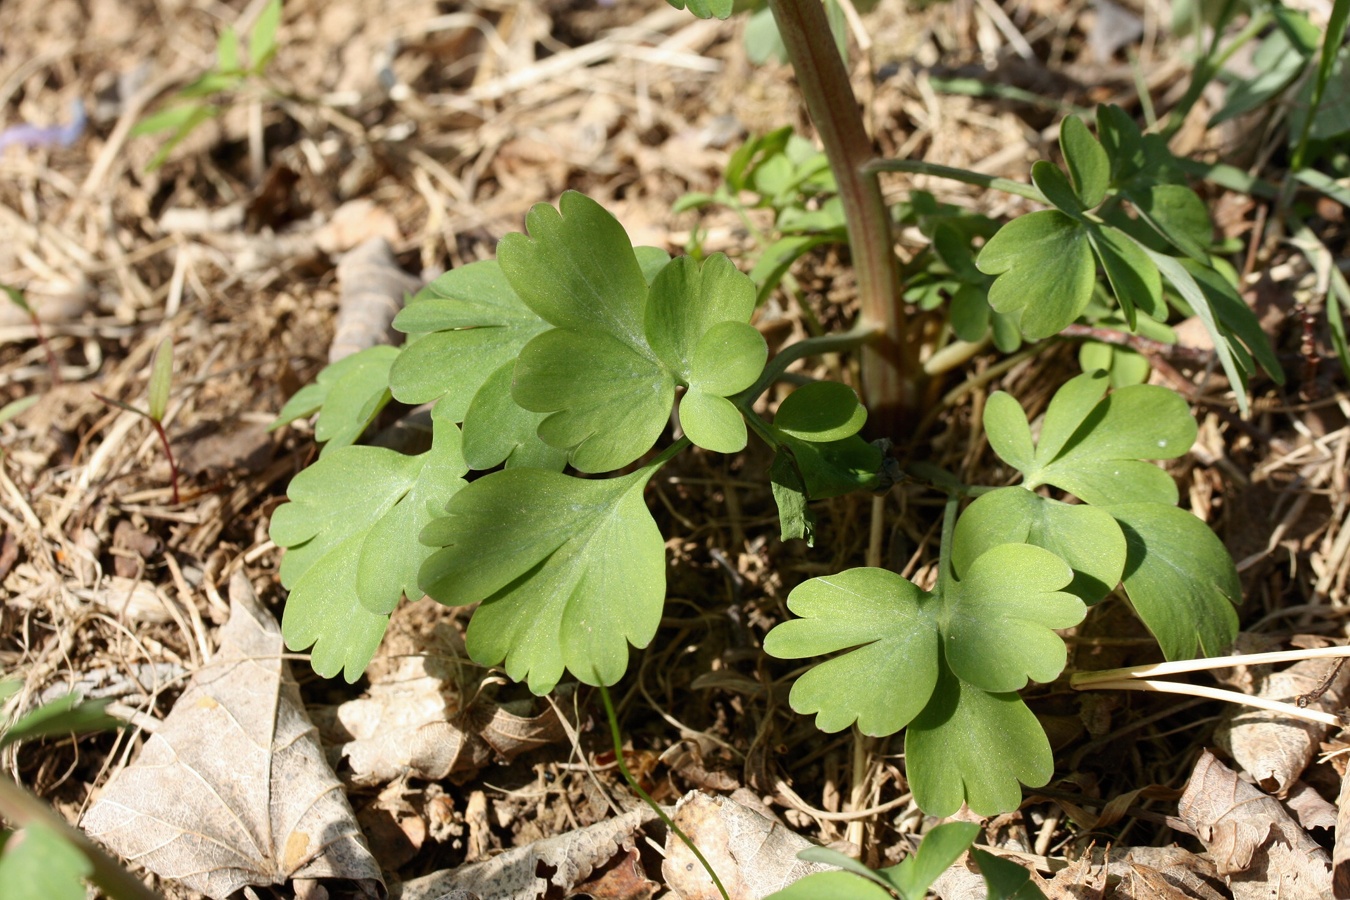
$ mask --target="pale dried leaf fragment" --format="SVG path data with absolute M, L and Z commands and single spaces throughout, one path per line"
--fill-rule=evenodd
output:
M 1235 900 L 1276 897 L 1286 900 L 1316 900 L 1331 894 L 1331 862 L 1324 850 L 1295 823 L 1279 801 L 1240 779 L 1207 750 L 1199 759 L 1179 803 L 1179 816 L 1191 827 L 1209 851 L 1220 874 L 1226 876 Z
M 333 340 L 329 350 L 330 364 L 372 346 L 393 343 L 398 334 L 392 329 L 392 320 L 402 308 L 406 297 L 418 290 L 419 282 L 400 268 L 387 241 L 379 236 L 368 239 L 342 256 L 337 265 L 337 276 L 340 287 L 339 307 Z
M 352 769 L 351 782 L 361 785 L 383 784 L 404 776 L 439 780 L 447 777 L 458 783 L 472 776 L 495 758 L 508 761 L 525 752 L 564 739 L 566 734 L 551 706 L 534 715 L 527 715 L 480 697 L 467 710 L 459 711 L 458 689 L 446 660 L 433 655 L 421 654 L 399 658 L 386 667 L 371 666 L 371 685 L 366 695 L 338 706 L 336 720 L 351 737 L 340 749 Z
M 700 850 L 722 882 L 732 900 L 758 900 L 812 873 L 831 870 L 831 866 L 797 860 L 797 853 L 815 844 L 780 824 L 730 799 L 692 791 L 679 800 L 673 820 Z M 674 833 L 668 835 L 662 872 L 668 887 L 684 900 L 720 900 L 720 895 L 701 863 Z
M 340 784 L 329 767 L 286 664 L 279 625 L 257 599 L 246 577 L 238 572 L 230 582 L 231 617 L 220 631 L 220 649 L 213 660 L 196 672 L 172 710 L 132 764 L 114 776 L 81 822 L 88 833 L 125 859 L 219 900 L 249 885 L 281 885 L 292 879 L 336 878 L 357 881 L 368 896 L 383 895 L 383 883 Z
M 1324 725 L 1253 709 L 1232 712 L 1226 727 L 1221 727 L 1217 738 L 1232 754 L 1235 761 L 1268 793 L 1284 797 L 1306 768 L 1329 729 Z M 1308 660 L 1263 677 L 1257 676 L 1256 695 L 1264 698 L 1290 702 L 1321 687 L 1332 667 L 1328 660 Z M 1344 706 L 1345 691 L 1350 682 L 1350 665 L 1339 670 L 1324 694 L 1309 703 L 1309 708 L 1333 713 Z
M 440 900 L 458 891 L 475 894 L 482 900 L 541 900 L 545 897 L 570 896 L 579 886 L 588 882 L 595 872 L 624 859 L 635 849 L 637 829 L 656 818 L 655 813 L 645 806 L 612 819 L 511 850 L 481 862 L 411 880 L 393 888 L 390 900 Z

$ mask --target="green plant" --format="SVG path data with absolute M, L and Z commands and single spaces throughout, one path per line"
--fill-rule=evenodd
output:
M 0 282 L 0 292 L 4 293 L 10 302 L 24 313 L 29 319 L 33 326 L 36 339 L 43 350 L 46 357 L 51 375 L 53 385 L 60 384 L 61 380 L 59 363 L 46 337 L 41 321 L 21 290 Z
M 83 900 L 86 894 L 85 880 L 95 884 L 115 900 L 155 900 L 155 895 L 84 836 L 48 808 L 46 804 L 6 776 L 0 776 L 0 816 L 10 824 L 10 829 L 0 829 L 0 882 L 7 900 Z M 122 722 L 105 714 L 106 701 L 83 701 L 77 694 L 67 694 L 30 711 L 0 731 L 0 750 L 21 741 L 47 736 L 104 730 L 119 727 Z M 0 679 L 0 704 L 10 699 L 23 687 L 19 679 Z
M 826 848 L 812 848 L 799 853 L 797 858 L 837 866 L 841 870 L 811 874 L 770 895 L 766 900 L 816 900 L 827 897 L 833 900 L 924 900 L 929 888 L 967 849 L 979 865 L 989 900 L 1033 900 L 1045 897 L 1031 880 L 1027 871 L 1018 865 L 971 846 L 980 829 L 973 823 L 951 822 L 934 827 L 926 834 L 915 851 L 895 866 L 879 870 L 870 869 L 850 857 Z
M 180 502 L 178 469 L 167 434 L 163 428 L 172 381 L 173 359 L 173 343 L 171 338 L 165 338 L 158 346 L 154 355 L 147 390 L 147 408 L 142 409 L 97 393 L 93 395 L 104 403 L 145 418 L 150 422 L 158 437 L 170 469 L 172 501 L 175 505 Z
M 179 102 L 141 120 L 132 130 L 132 135 L 146 135 L 167 132 L 168 136 L 147 167 L 152 170 L 162 165 L 174 148 L 200 126 L 223 113 L 229 99 L 256 82 L 267 86 L 266 69 L 277 52 L 276 35 L 282 17 L 282 0 L 270 0 L 258 14 L 245 43 L 233 27 L 227 26 L 220 34 L 217 43 L 215 66 L 179 91 L 176 96 Z
M 417 294 L 395 320 L 406 345 L 373 349 L 331 366 L 286 405 L 278 424 L 316 413 L 320 459 L 294 479 L 270 526 L 273 541 L 286 549 L 279 576 L 290 593 L 282 629 L 291 650 L 310 648 L 316 672 L 355 680 L 370 661 L 399 599 L 427 595 L 450 606 L 477 604 L 467 630 L 468 655 L 544 694 L 567 675 L 592 685 L 614 684 L 626 671 L 630 646 L 644 648 L 657 634 L 665 592 L 665 543 L 643 495 L 654 474 L 681 452 L 739 453 L 753 434 L 773 452 L 769 477 L 784 539 L 816 539 L 812 501 L 888 484 L 885 452 L 859 436 L 865 423 L 884 436 L 922 415 L 926 381 L 979 351 L 987 334 L 1004 349 L 1052 338 L 1074 324 L 1168 337 L 1165 321 L 1174 310 L 1202 318 L 1244 410 L 1246 381 L 1258 364 L 1278 379 L 1279 365 L 1213 242 L 1207 210 L 1163 140 L 1112 106 L 1096 111 L 1097 135 L 1077 116 L 1063 120 L 1059 145 L 1067 168 L 1037 162 L 1029 185 L 924 163 L 873 159 L 817 0 L 770 3 L 824 143 L 827 165 L 781 130 L 741 148 L 719 193 L 689 201 L 740 204 L 742 189 L 754 189 L 794 246 L 771 252 L 758 284 L 723 256 L 671 258 L 658 248 L 633 247 L 619 223 L 595 202 L 573 192 L 529 212 L 526 233 L 503 237 L 495 259 L 454 269 Z M 1043 785 L 1054 772 L 1048 739 L 1018 691 L 1060 677 L 1067 651 L 1055 630 L 1072 626 L 1118 585 L 1169 659 L 1221 651 L 1236 634 L 1238 589 L 1233 562 L 1204 524 L 1180 508 L 1172 478 L 1149 462 L 1187 453 L 1196 429 L 1180 396 L 1142 384 L 1137 363 L 1111 353 L 1103 370 L 1072 378 L 1055 396 L 1036 441 L 1021 405 L 1003 393 L 988 400 L 983 425 L 995 452 L 1024 478 L 1020 487 L 972 486 L 915 462 L 904 468 L 948 495 L 935 584 L 926 589 L 880 568 L 856 569 L 801 584 L 788 600 L 798 616 L 768 634 L 765 651 L 790 660 L 838 653 L 798 678 L 790 703 L 825 729 L 888 735 L 906 726 L 906 772 L 921 807 L 945 815 L 964 803 L 983 814 L 1017 807 L 1022 784 Z M 756 303 L 803 245 L 840 238 L 842 221 L 859 274 L 860 312 L 851 332 L 808 337 L 768 359 L 765 341 L 749 323 Z M 877 180 L 882 171 L 924 172 L 1011 193 L 1046 207 L 999 227 L 917 195 L 896 212 L 883 206 Z M 755 403 L 796 359 L 861 349 L 863 400 L 847 385 L 821 381 L 798 386 L 768 418 Z M 356 443 L 390 402 L 432 405 L 432 446 L 418 456 Z M 914 221 L 934 242 L 925 262 L 906 273 L 917 313 L 905 310 L 889 233 L 894 219 Z M 913 329 L 907 317 L 947 314 L 942 329 Z M 941 335 L 921 367 L 919 333 Z M 726 13 L 730 1 L 688 5 L 700 14 Z M 674 412 L 681 434 L 666 436 Z

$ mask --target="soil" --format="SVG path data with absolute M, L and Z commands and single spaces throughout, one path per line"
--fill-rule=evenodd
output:
M 30 706 L 77 684 L 144 728 L 21 744 L 7 769 L 73 822 L 134 754 L 217 644 L 231 575 L 241 570 L 279 618 L 285 599 L 267 526 L 291 479 L 317 456 L 309 423 L 268 430 L 284 402 L 327 364 L 340 297 L 337 262 L 365 239 L 382 235 L 413 285 L 486 257 L 532 206 L 578 189 L 608 206 L 639 244 L 726 252 L 748 269 L 757 253 L 753 236 L 731 212 L 671 213 L 682 194 L 716 189 L 729 155 L 747 137 L 788 123 L 809 134 L 788 66 L 747 60 L 743 20 L 700 22 L 658 0 L 615 3 L 550 0 L 288 0 L 267 85 L 248 84 L 151 168 L 166 139 L 133 127 L 212 66 L 223 28 L 246 30 L 265 4 L 256 0 L 8 0 L 0 6 L 0 127 L 72 128 L 0 145 L 0 282 L 21 290 L 41 327 L 16 306 L 0 308 L 0 405 L 35 397 L 36 404 L 0 424 L 0 670 L 24 680 L 16 704 Z M 668 547 L 668 604 L 660 633 L 615 691 L 628 764 L 663 804 L 694 788 L 750 798 L 812 840 L 858 850 L 870 865 L 895 864 L 927 824 L 906 790 L 900 740 L 822 734 L 786 705 L 794 667 L 766 659 L 758 648 L 802 579 L 862 564 L 871 541 L 883 564 L 923 585 L 932 581 L 943 499 L 916 482 L 819 504 L 819 546 L 781 541 L 762 447 L 732 458 L 689 452 L 663 471 L 649 497 Z M 1350 562 L 1348 396 L 1308 266 L 1266 230 L 1267 203 L 1202 187 L 1290 377 L 1283 387 L 1258 376 L 1245 419 L 1193 331 L 1181 335 L 1197 354 L 1160 359 L 1154 377 L 1188 397 L 1201 427 L 1194 451 L 1170 465 L 1185 506 L 1216 529 L 1240 564 L 1243 632 L 1253 648 L 1343 638 Z M 852 37 L 855 83 L 881 151 L 1023 180 L 1034 160 L 1055 157 L 1059 110 L 1111 101 L 1138 112 L 1137 73 L 1163 105 L 1176 101 L 1188 78 L 1159 2 L 1133 9 L 1144 37 L 1101 57 L 1095 7 L 1054 2 L 906 4 L 881 0 Z M 1051 860 L 1073 859 L 1097 844 L 1199 847 L 1173 829 L 1173 800 L 1225 712 L 1218 704 L 1144 694 L 1077 694 L 1053 684 L 1026 693 L 1056 746 L 1057 778 L 1013 815 L 986 823 L 984 842 Z M 632 800 L 617 772 L 600 701 L 586 689 L 570 699 L 573 736 L 459 776 L 347 787 L 390 885 L 597 822 Z M 933 385 L 931 411 L 912 434 L 892 436 L 901 467 L 922 459 L 974 483 L 1009 482 L 977 425 L 988 393 L 1007 389 L 1035 416 L 1078 365 L 1071 343 L 1014 359 L 989 351 Z M 756 321 L 774 346 L 851 319 L 854 283 L 846 256 L 823 250 L 797 265 L 798 298 L 774 296 Z M 1071 670 L 1153 662 L 1158 650 L 1121 600 L 1111 599 L 1071 635 Z M 425 600 L 399 608 L 383 654 L 454 653 L 468 616 Z M 118 404 L 144 407 L 152 356 L 170 338 L 175 362 L 165 429 L 178 466 L 178 487 L 151 423 Z M 994 217 L 1024 211 L 1027 201 L 934 179 L 885 177 L 891 198 L 918 187 Z M 1204 129 L 1215 99 L 1205 96 L 1173 148 L 1210 159 L 1248 149 L 1235 128 Z M 317 679 L 302 658 L 292 663 L 316 722 L 372 686 Z M 1324 203 L 1309 218 L 1333 253 L 1344 252 L 1343 209 Z M 527 693 L 488 673 L 492 702 L 539 712 Z M 1334 800 L 1341 761 L 1317 762 L 1304 778 Z M 1148 787 L 1108 819 L 1083 812 Z M 978 79 L 980 97 L 933 87 L 959 78 Z M 857 378 L 851 359 L 820 363 L 839 378 Z M 902 255 L 918 253 L 922 239 L 910 229 L 899 236 Z M 167 895 L 196 895 L 152 877 Z

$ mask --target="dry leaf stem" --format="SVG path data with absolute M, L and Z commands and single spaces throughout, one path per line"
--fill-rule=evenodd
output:
M 1293 662 L 1320 659 L 1344 659 L 1350 656 L 1350 647 L 1339 646 L 1179 661 L 1073 674 L 1069 684 L 1076 690 L 1133 690 L 1183 694 L 1249 706 L 1332 727 L 1343 727 L 1346 723 L 1341 715 L 1308 709 L 1298 705 L 1216 688 L 1160 680 L 1155 676 L 1162 676 L 1232 667 Z

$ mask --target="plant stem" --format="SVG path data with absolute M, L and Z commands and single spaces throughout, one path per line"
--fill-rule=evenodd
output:
M 864 345 L 878 334 L 876 326 L 860 321 L 850 331 L 839 334 L 824 335 L 805 339 L 789 345 L 781 350 L 767 365 L 755 383 L 745 390 L 730 398 L 738 406 L 748 406 L 772 384 L 779 379 L 790 365 L 797 360 L 811 356 L 854 349 Z
M 1113 682 L 1131 679 L 1140 679 L 1241 666 L 1261 665 L 1321 659 L 1334 659 L 1350 657 L 1350 647 L 1344 646 L 1329 647 L 1262 653 L 1177 661 L 1089 672 L 1074 673 L 1070 679 L 1071 686 L 1079 689 L 1096 686 L 1100 682 Z
M 631 789 L 650 807 L 671 832 L 675 834 L 691 851 L 712 880 L 723 900 L 730 900 L 727 890 L 710 864 L 695 844 L 637 782 L 630 772 L 625 761 L 622 746 L 621 732 L 615 710 L 605 685 L 601 682 L 598 686 L 606 713 L 618 769 Z
M 769 0 L 769 4 L 811 118 L 837 182 L 846 220 L 856 273 L 861 307 L 859 321 L 877 334 L 862 350 L 862 393 L 869 410 L 869 430 L 890 436 L 899 434 L 914 416 L 922 374 L 909 338 L 889 217 L 875 174 L 864 171 L 874 154 L 845 67 L 832 38 L 824 8 L 818 0 Z
M 21 828 L 36 823 L 56 832 L 75 846 L 94 868 L 90 880 L 114 900 L 163 900 L 82 833 L 55 813 L 41 800 L 7 777 L 0 776 L 0 816 L 16 827 Z
M 180 503 L 179 482 L 179 470 L 166 433 L 160 421 L 150 418 L 160 441 L 170 468 L 172 503 L 176 505 Z
M 1191 82 L 1186 92 L 1169 113 L 1165 124 L 1161 131 L 1162 136 L 1169 139 L 1179 131 L 1186 117 L 1205 89 L 1232 55 L 1246 43 L 1257 36 L 1269 25 L 1273 18 L 1270 13 L 1262 12 L 1252 17 L 1248 23 L 1221 52 L 1217 48 L 1224 30 L 1234 13 L 1236 4 L 1230 0 L 1217 20 L 1209 49 L 1197 63 L 1193 71 Z
M 1178 694 L 1222 701 L 1261 709 L 1294 718 L 1338 728 L 1346 724 L 1345 720 L 1335 714 L 1301 708 L 1292 704 L 1233 691 L 1205 686 L 1155 680 L 1123 680 L 1119 681 L 1102 681 L 1083 686 L 1074 685 L 1078 689 L 1146 691 Z
M 1049 202 L 1035 186 L 1004 178 L 986 175 L 963 169 L 916 160 L 882 159 L 867 163 L 865 171 L 870 174 L 885 172 L 898 172 L 944 178 L 984 188 L 997 190 L 1025 198 L 1049 206 Z
M 1304 167 L 1313 121 L 1322 100 L 1325 88 L 1330 78 L 1338 52 L 1345 34 L 1347 22 L 1350 18 L 1350 0 L 1335 0 L 1329 19 L 1307 111 L 1292 157 L 1290 168 L 1292 172 L 1297 172 Z

